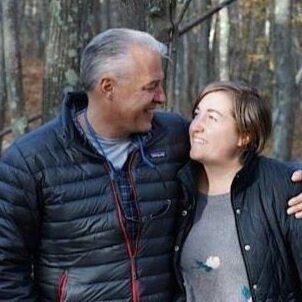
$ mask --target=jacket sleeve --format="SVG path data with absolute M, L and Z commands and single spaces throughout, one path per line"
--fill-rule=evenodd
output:
M 293 161 L 290 161 L 286 162 L 287 166 L 293 170 L 294 171 L 298 170 L 302 170 L 302 163 L 300 162 Z
M 33 275 L 33 268 L 34 256 L 38 242 L 39 222 L 39 218 L 37 202 L 36 186 L 33 175 L 30 171 L 26 160 L 16 145 L 14 145 L 4 155 L 0 162 L 0 301 L 22 302 L 27 301 L 36 301 L 37 299 L 34 288 Z
M 285 222 L 285 227 L 283 231 L 284 236 L 286 236 L 288 244 L 290 248 L 293 259 L 296 266 L 297 271 L 299 275 L 300 283 L 300 289 L 302 289 L 302 233 L 302 219 L 296 219 L 293 215 L 289 216 L 285 214 L 286 216 Z M 291 196 L 296 196 L 302 192 L 302 184 L 292 184 Z M 285 212 L 286 214 L 286 209 L 282 208 Z

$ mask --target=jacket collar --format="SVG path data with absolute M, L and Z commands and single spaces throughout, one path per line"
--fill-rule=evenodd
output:
M 177 176 L 181 181 L 186 197 L 193 200 L 196 196 L 196 192 L 198 192 L 198 186 L 197 188 L 199 173 L 203 166 L 199 163 L 191 160 L 189 162 L 179 171 Z M 244 165 L 241 169 L 236 175 L 234 179 L 232 185 L 232 190 L 235 186 L 237 190 L 243 190 L 254 182 L 255 174 L 257 170 L 256 167 L 259 160 L 259 156 L 255 152 L 251 151 L 252 152 L 247 153 L 245 157 L 245 161 Z
M 241 169 L 236 175 L 232 183 L 231 190 L 232 191 L 236 187 L 236 191 L 240 191 L 244 190 L 253 183 L 256 176 L 257 170 L 257 166 L 260 158 L 258 154 L 254 151 L 250 151 L 246 154 L 243 167 Z
M 202 165 L 200 163 L 190 160 L 189 160 L 187 164 L 182 168 L 178 172 L 177 176 L 181 183 L 185 199 L 185 201 L 189 207 L 195 207 L 195 203 L 196 197 L 198 193 L 198 181 L 200 170 L 202 169 Z
M 76 115 L 77 112 L 82 110 L 86 108 L 88 104 L 88 97 L 86 93 L 84 92 L 69 92 L 64 95 L 63 102 L 61 110 L 61 116 L 60 116 L 63 127 L 63 132 L 62 134 L 64 139 L 68 144 L 76 139 L 77 135 L 79 134 L 74 124 L 74 119 Z

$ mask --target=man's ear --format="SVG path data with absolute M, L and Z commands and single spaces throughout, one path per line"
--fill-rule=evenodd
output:
M 99 93 L 105 96 L 109 99 L 111 100 L 113 96 L 114 91 L 114 87 L 115 83 L 113 78 L 109 77 L 104 77 L 99 81 L 98 86 L 97 88 Z

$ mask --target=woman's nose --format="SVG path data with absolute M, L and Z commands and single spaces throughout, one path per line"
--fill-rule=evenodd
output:
M 200 114 L 201 115 L 197 115 L 192 122 L 192 124 L 194 128 L 194 129 L 199 130 L 204 130 L 205 122 L 205 118 L 204 116 Z

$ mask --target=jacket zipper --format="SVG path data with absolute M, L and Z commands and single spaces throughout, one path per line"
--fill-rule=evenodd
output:
M 188 221 L 188 223 L 184 222 L 185 224 L 183 232 L 181 236 L 181 238 L 179 238 L 179 242 L 177 243 L 180 247 L 178 254 L 176 266 L 176 278 L 183 292 L 185 292 L 185 288 L 181 272 L 180 271 L 180 263 L 181 251 L 185 242 L 186 239 L 193 225 L 194 216 L 196 208 L 196 203 L 195 196 L 192 196 L 192 198 L 193 208 L 189 211 L 188 215 L 184 220 Z
M 246 258 L 245 254 L 243 250 L 243 244 L 242 239 L 241 232 L 238 226 L 238 219 L 235 212 L 233 200 L 234 199 L 233 197 L 232 188 L 231 190 L 231 203 L 235 219 L 235 223 L 237 232 L 238 238 L 239 243 L 241 252 L 244 262 L 247 274 L 247 278 L 249 283 L 250 291 L 252 299 L 252 301 L 256 301 L 256 298 L 253 289 L 253 285 L 251 282 L 251 274 L 249 268 L 248 262 Z
M 132 266 L 133 264 L 132 271 L 132 275 L 133 273 L 132 280 L 132 281 L 133 302 L 139 302 L 138 285 L 136 270 L 135 260 L 138 250 L 138 243 L 139 241 L 141 228 L 139 223 L 136 238 L 135 242 L 133 244 L 133 251 Z M 137 192 L 134 183 L 133 176 L 131 173 L 131 167 L 134 160 L 134 156 L 135 152 L 133 152 L 131 157 L 130 159 L 128 173 L 130 181 L 131 186 L 133 190 L 133 200 L 135 204 L 136 210 L 139 215 L 139 217 L 141 217 L 141 213 L 139 208 L 137 204 Z
M 137 213 L 138 213 L 139 217 L 141 217 L 141 212 L 139 207 L 137 203 L 137 193 L 135 184 L 133 179 L 133 175 L 131 173 L 131 167 L 134 160 L 134 156 L 136 152 L 133 152 L 128 166 L 128 174 L 130 181 L 131 186 L 133 190 L 133 199 Z M 141 224 L 138 224 L 137 234 L 136 239 L 133 245 L 133 255 L 136 256 L 138 251 L 138 245 L 140 236 L 141 228 Z
M 125 227 L 125 225 L 123 221 L 123 216 L 121 211 L 120 200 L 117 192 L 116 191 L 115 186 L 113 182 L 110 177 L 110 184 L 114 197 L 117 207 L 118 218 L 119 222 L 125 241 L 128 255 L 130 259 L 131 275 L 131 286 L 132 302 L 139 302 L 138 289 L 137 277 L 136 272 L 136 267 L 135 258 L 136 248 L 133 254 L 132 250 L 131 243 L 132 242 L 130 242 L 128 233 Z M 110 175 L 110 169 L 107 163 L 105 161 L 105 167 L 109 175 Z M 62 302 L 64 301 L 59 301 Z
M 68 275 L 66 271 L 64 272 L 63 272 L 59 280 L 58 291 L 58 302 L 64 302 L 66 297 L 66 292 L 68 281 Z

